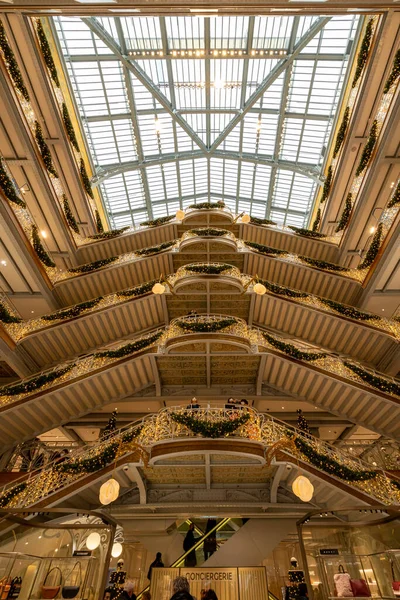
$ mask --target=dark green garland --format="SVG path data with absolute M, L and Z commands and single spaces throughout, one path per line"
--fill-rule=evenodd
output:
M 48 146 L 44 138 L 42 130 L 40 125 L 37 120 L 34 122 L 35 132 L 35 138 L 39 148 L 43 161 L 48 172 L 58 179 L 58 174 L 54 166 L 50 151 Z
M 250 224 L 258 225 L 262 226 L 263 225 L 277 225 L 277 223 L 272 221 L 268 219 L 263 219 L 251 216 L 250 219 Z
M 23 208 L 26 208 L 26 203 L 19 197 L 17 193 L 14 185 L 8 175 L 2 164 L 0 159 L 0 188 L 3 190 L 4 194 L 9 201 L 14 203 Z
M 361 76 L 363 70 L 367 61 L 370 49 L 371 42 L 373 30 L 372 31 L 373 19 L 371 18 L 368 22 L 357 58 L 357 65 L 352 84 L 352 88 L 354 88 Z
M 48 373 L 41 373 L 28 381 L 20 383 L 7 385 L 0 388 L 0 395 L 13 396 L 30 392 L 38 391 L 43 386 L 54 381 L 71 370 L 76 365 L 72 364 Z
M 125 226 L 125 227 L 118 229 L 111 230 L 93 235 L 88 237 L 90 238 L 88 239 L 98 240 L 102 240 L 113 239 L 120 236 L 128 230 L 130 229 L 130 226 Z
M 157 227 L 161 225 L 165 224 L 175 219 L 175 215 L 169 215 L 171 216 L 166 216 L 157 218 L 153 220 L 150 220 L 140 223 L 140 226 L 151 227 Z
M 345 137 L 346 132 L 348 125 L 350 112 L 350 108 L 347 106 L 343 115 L 342 121 L 337 134 L 333 154 L 333 158 L 336 157 L 341 147 Z
M 342 272 L 346 272 L 350 270 L 349 269 L 333 263 L 308 257 L 299 255 L 298 258 L 310 265 L 323 270 Z
M 0 321 L 7 324 L 15 323 L 19 323 L 22 322 L 22 318 L 13 315 L 9 312 L 8 308 L 1 302 L 0 303 Z
M 101 268 L 116 261 L 120 256 L 115 256 L 113 257 L 107 258 L 99 260 L 89 263 L 73 268 L 68 269 L 68 273 L 89 273 L 96 270 Z
M 389 92 L 392 86 L 400 76 L 400 48 L 396 53 L 392 68 L 392 69 L 386 82 L 385 85 L 383 93 L 385 94 Z
M 392 197 L 387 206 L 387 208 L 391 208 L 397 205 L 398 204 L 400 204 L 400 180 L 397 186 L 394 193 Z
M 66 105 L 63 101 L 62 106 L 62 115 L 65 128 L 69 139 L 72 145 L 78 153 L 80 151 L 79 146 L 73 125 Z
M 57 70 L 54 62 L 49 44 L 41 23 L 40 19 L 38 19 L 37 24 L 37 31 L 39 40 L 39 44 L 41 49 L 45 64 L 49 70 L 52 79 L 55 84 L 59 89 L 60 83 L 58 77 Z
M 11 488 L 11 489 L 0 496 L 0 508 L 4 508 L 5 507 L 17 496 L 23 491 L 25 490 L 28 484 L 26 483 L 21 483 Z
M 337 312 L 347 317 L 360 321 L 377 320 L 381 320 L 380 316 L 364 312 L 347 305 L 330 300 L 322 297 L 318 297 L 319 301 L 328 306 Z
M 69 226 L 75 233 L 79 234 L 79 228 L 76 220 L 71 210 L 67 196 L 63 193 L 63 204 L 64 212 L 67 222 Z
M 219 275 L 225 271 L 230 270 L 234 267 L 231 265 L 226 263 L 212 264 L 197 264 L 189 264 L 184 266 L 185 270 L 190 272 L 203 274 L 214 275 Z
M 256 278 L 257 283 L 263 284 L 267 289 L 269 291 L 277 295 L 284 296 L 291 298 L 305 298 L 309 296 L 309 294 L 302 292 L 283 286 L 276 284 L 260 278 Z
M 356 176 L 358 177 L 364 170 L 367 166 L 371 158 L 372 153 L 378 138 L 378 131 L 377 133 L 378 124 L 377 120 L 374 120 L 372 126 L 370 130 L 368 139 L 362 153 L 359 164 L 356 170 Z
M 83 159 L 81 157 L 80 162 L 80 173 L 83 186 L 87 194 L 94 200 L 94 196 L 93 192 L 87 172 L 85 164 Z
M 273 255 L 271 256 L 277 255 L 284 256 L 288 254 L 288 252 L 287 251 L 278 249 L 264 245 L 253 242 L 244 239 L 244 243 L 249 247 L 257 251 L 262 254 L 267 255 Z
M 347 226 L 349 222 L 352 209 L 352 193 L 349 192 L 346 198 L 345 205 L 343 210 L 339 221 L 337 226 L 335 230 L 337 232 L 343 231 Z
M 168 242 L 164 242 L 156 246 L 150 247 L 145 248 L 137 250 L 134 251 L 136 255 L 143 256 L 154 254 L 156 254 L 165 250 L 173 246 L 177 243 L 178 240 L 173 240 Z
M 312 231 L 317 232 L 318 229 L 321 221 L 321 210 L 322 209 L 318 208 L 315 219 L 312 226 Z
M 33 224 L 31 231 L 33 248 L 41 262 L 46 266 L 51 268 L 56 267 L 56 265 L 51 258 L 44 248 L 40 239 L 37 227 Z
M 375 374 L 371 373 L 362 367 L 354 364 L 347 361 L 344 361 L 345 366 L 347 367 L 355 373 L 364 381 L 371 386 L 376 388 L 382 391 L 390 394 L 394 394 L 400 397 L 400 385 L 394 382 L 389 381 L 386 379 Z
M 379 473 L 375 470 L 368 470 L 358 471 L 343 464 L 331 457 L 325 454 L 320 453 L 316 450 L 308 443 L 300 437 L 293 437 L 295 436 L 294 432 L 288 432 L 288 437 L 294 438 L 294 443 L 297 448 L 308 460 L 312 464 L 319 469 L 329 474 L 348 482 L 367 481 L 375 478 Z
M 294 231 L 297 235 L 305 237 L 322 239 L 327 237 L 326 235 L 314 230 L 304 229 L 306 228 L 300 228 L 293 226 L 288 226 L 288 228 Z
M 115 350 L 110 350 L 97 353 L 93 354 L 95 358 L 121 358 L 139 351 L 153 344 L 162 336 L 162 332 L 158 332 L 147 338 L 139 340 L 135 342 L 127 344 Z
M 230 233 L 229 231 L 225 229 L 209 228 L 199 228 L 195 229 L 192 229 L 187 232 L 201 237 L 219 237 Z
M 299 349 L 295 346 L 293 344 L 289 344 L 277 339 L 266 332 L 262 332 L 263 337 L 267 340 L 268 343 L 282 352 L 298 360 L 307 361 L 314 361 L 324 357 L 326 355 L 320 352 L 320 353 L 305 352 Z
M 246 424 L 250 418 L 250 414 L 246 412 L 239 417 L 218 422 L 208 422 L 187 414 L 170 413 L 172 420 L 188 428 L 195 434 L 207 438 L 213 438 L 211 439 L 226 437 L 233 434 L 238 428 Z
M 364 269 L 372 265 L 378 254 L 382 241 L 383 227 L 383 223 L 379 223 L 376 231 L 370 245 L 365 257 L 363 261 L 356 267 L 360 270 Z
M 130 297 L 134 296 L 134 297 L 138 296 L 143 295 L 152 291 L 153 286 L 159 281 L 157 280 L 154 280 L 141 284 L 132 288 L 116 292 L 117 297 Z
M 96 208 L 95 213 L 96 230 L 100 235 L 104 233 L 104 228 L 101 219 L 99 211 Z
M 77 317 L 83 312 L 97 305 L 101 301 L 103 297 L 101 296 L 92 300 L 80 303 L 73 306 L 69 308 L 52 313 L 51 314 L 42 316 L 41 319 L 48 321 L 70 319 Z
M 321 204 L 325 202 L 327 199 L 329 195 L 331 189 L 333 174 L 333 170 L 331 164 L 328 168 L 327 173 L 324 184 L 323 189 L 321 200 L 320 199 Z
M 224 329 L 237 323 L 237 319 L 232 317 L 230 318 L 222 318 L 217 321 L 207 322 L 186 321 L 183 319 L 176 321 L 176 325 L 182 329 L 187 331 L 194 332 L 202 332 L 206 333 L 211 332 L 218 332 Z
M 30 100 L 28 91 L 24 83 L 22 75 L 16 60 L 13 52 L 8 42 L 5 30 L 2 22 L 0 19 L 0 48 L 3 53 L 5 63 L 10 76 L 14 84 L 16 89 L 21 93 L 23 97 L 27 102 Z
M 188 209 L 220 209 L 225 207 L 225 203 L 222 201 L 220 201 L 216 203 L 205 202 L 197 204 L 193 204 L 189 205 Z
M 392 485 L 398 489 L 396 490 L 400 490 L 400 481 L 396 480 L 393 480 L 392 478 L 391 483 Z

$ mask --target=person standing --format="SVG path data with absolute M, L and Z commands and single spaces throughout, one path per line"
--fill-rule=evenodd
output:
M 173 594 L 170 600 L 194 600 L 193 596 L 190 594 L 190 590 L 189 583 L 186 577 L 178 577 L 173 581 L 172 586 L 173 590 Z
M 217 547 L 216 533 L 215 531 L 209 535 L 204 541 L 203 547 L 204 557 L 205 561 L 215 552 Z M 206 534 L 208 534 L 211 530 L 215 528 L 217 524 L 216 519 L 209 518 L 207 522 L 206 529 Z
M 149 568 L 147 576 L 147 577 L 150 582 L 152 573 L 153 568 L 160 568 L 164 567 L 164 563 L 162 561 L 162 556 L 161 552 L 157 552 L 155 560 L 152 562 Z
M 129 580 L 124 584 L 123 590 L 118 596 L 118 600 L 136 600 L 136 596 L 133 590 L 134 590 L 134 585 L 133 581 Z
M 185 537 L 183 544 L 183 548 L 186 553 L 195 545 L 197 540 L 194 535 L 194 523 L 191 523 L 188 531 Z M 194 550 L 188 554 L 185 559 L 185 567 L 195 567 L 197 563 L 196 551 Z

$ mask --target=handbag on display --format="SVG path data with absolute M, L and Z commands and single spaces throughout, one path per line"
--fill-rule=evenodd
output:
M 351 584 L 351 579 L 349 574 L 345 571 L 344 566 L 340 564 L 338 568 L 338 573 L 334 574 L 334 580 L 336 591 L 337 597 L 344 598 L 349 598 L 354 597 L 354 595 Z
M 41 590 L 41 595 L 43 599 L 50 600 L 54 599 L 57 595 L 61 587 L 62 579 L 62 575 L 61 571 L 59 567 L 52 567 L 47 573 L 42 585 Z M 46 582 L 49 575 L 54 571 L 59 571 L 60 582 L 58 585 L 52 586 L 46 586 Z
M 0 581 L 0 599 L 3 600 L 7 600 L 11 585 L 10 583 L 10 579 L 5 576 Z
M 8 596 L 8 598 L 17 598 L 19 595 L 21 589 L 22 579 L 21 577 L 14 577 L 11 582 L 10 590 Z
M 400 581 L 396 580 L 394 569 L 394 566 L 392 558 L 390 561 L 391 566 L 392 580 L 392 589 L 395 596 L 400 596 Z
M 353 594 L 356 597 L 371 597 L 371 593 L 368 586 L 367 582 L 363 579 L 350 579 L 350 583 Z
M 82 572 L 81 565 L 79 561 L 77 561 L 71 570 L 66 577 L 67 580 L 69 576 L 71 576 L 76 566 L 78 566 L 79 580 L 79 585 L 64 585 L 62 588 L 62 597 L 65 599 L 72 599 L 77 596 L 81 586 L 82 582 Z

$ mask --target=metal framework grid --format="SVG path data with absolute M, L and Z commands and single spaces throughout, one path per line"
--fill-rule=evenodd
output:
M 232 210 L 250 212 L 254 216 L 270 218 L 284 225 L 306 226 L 318 188 L 335 117 L 343 90 L 352 45 L 358 34 L 359 16 L 347 15 L 338 17 L 293 16 L 253 17 L 124 17 L 80 18 L 54 17 L 54 25 L 79 111 L 96 173 L 92 183 L 99 186 L 112 227 L 137 224 L 146 219 L 173 213 L 193 202 L 223 199 Z

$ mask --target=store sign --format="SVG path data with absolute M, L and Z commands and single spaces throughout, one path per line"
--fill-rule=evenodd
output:
M 320 549 L 320 554 L 323 555 L 339 555 L 339 550 L 337 549 Z
M 92 551 L 90 550 L 76 550 L 73 552 L 73 556 L 82 557 L 87 557 L 92 555 Z

